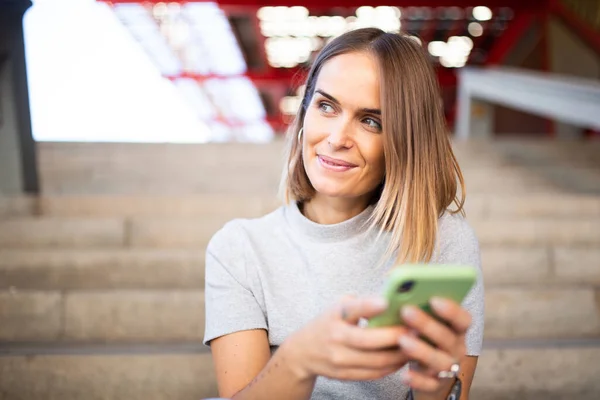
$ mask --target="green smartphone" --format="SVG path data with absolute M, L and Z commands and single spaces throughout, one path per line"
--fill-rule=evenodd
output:
M 398 266 L 391 272 L 384 290 L 384 296 L 388 302 L 388 307 L 383 313 L 369 319 L 368 327 L 379 327 L 401 325 L 403 324 L 400 313 L 403 306 L 408 305 L 415 305 L 427 313 L 433 315 L 429 302 L 432 297 L 440 297 L 452 299 L 460 304 L 477 280 L 477 271 L 474 267 L 462 265 L 418 264 L 408 264 Z

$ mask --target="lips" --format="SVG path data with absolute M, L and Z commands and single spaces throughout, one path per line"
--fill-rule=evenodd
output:
M 318 155 L 318 156 L 321 160 L 323 162 L 329 165 L 340 167 L 350 168 L 357 167 L 357 165 L 355 164 L 350 163 L 343 160 L 333 158 L 322 155 Z

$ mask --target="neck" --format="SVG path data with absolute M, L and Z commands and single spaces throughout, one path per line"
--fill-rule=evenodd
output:
M 369 198 L 365 196 L 361 198 L 347 199 L 326 197 L 317 195 L 310 200 L 303 203 L 301 210 L 304 216 L 314 222 L 325 225 L 335 224 L 343 222 L 356 216 L 366 209 L 369 204 Z

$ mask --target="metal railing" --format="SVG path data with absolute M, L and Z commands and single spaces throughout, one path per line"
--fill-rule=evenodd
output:
M 468 138 L 471 134 L 472 99 L 482 100 L 559 121 L 586 128 L 600 129 L 600 81 L 513 68 L 499 67 L 482 69 L 468 67 L 460 70 L 459 75 L 458 100 L 458 112 L 455 128 L 456 138 Z

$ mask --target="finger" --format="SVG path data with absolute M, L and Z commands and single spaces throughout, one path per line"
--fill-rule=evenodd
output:
M 438 372 L 448 370 L 457 360 L 450 354 L 444 351 L 435 348 L 426 343 L 422 340 L 409 335 L 402 335 L 399 339 L 400 350 L 411 360 L 413 360 L 419 363 L 424 367 L 433 371 Z
M 442 384 L 440 380 L 436 378 L 427 375 L 423 373 L 412 370 L 407 370 L 402 373 L 402 377 L 401 379 L 404 384 L 410 386 L 412 389 L 425 392 L 434 393 L 440 390 Z
M 436 315 L 437 315 L 447 322 L 458 332 L 465 333 L 471 324 L 472 319 L 470 313 L 459 304 L 449 299 L 434 297 L 429 301 Z
M 393 350 L 364 351 L 347 348 L 337 348 L 330 359 L 331 364 L 337 369 L 353 368 L 372 369 L 387 369 L 394 368 L 398 369 L 408 362 L 408 357 L 403 353 L 397 349 Z
M 339 370 L 332 370 L 327 376 L 334 379 L 343 380 L 357 381 L 374 380 L 382 378 L 386 376 L 395 373 L 403 366 L 386 369 L 374 369 L 354 368 L 350 368 Z
M 362 328 L 350 325 L 346 325 L 344 329 L 340 329 L 337 333 L 339 335 L 337 338 L 339 342 L 352 348 L 363 350 L 379 350 L 387 348 L 398 348 L 398 338 L 403 335 L 409 332 L 407 328 L 403 326 L 378 328 Z
M 456 345 L 459 335 L 448 327 L 442 323 L 418 308 L 413 306 L 406 306 L 402 308 L 401 313 L 402 319 L 407 326 L 416 330 L 421 335 L 427 338 L 438 347 L 446 351 L 455 352 Z
M 336 311 L 341 319 L 351 324 L 357 324 L 360 318 L 369 318 L 382 313 L 386 309 L 388 304 L 386 300 L 380 297 L 369 297 L 365 298 L 353 298 L 342 301 Z

